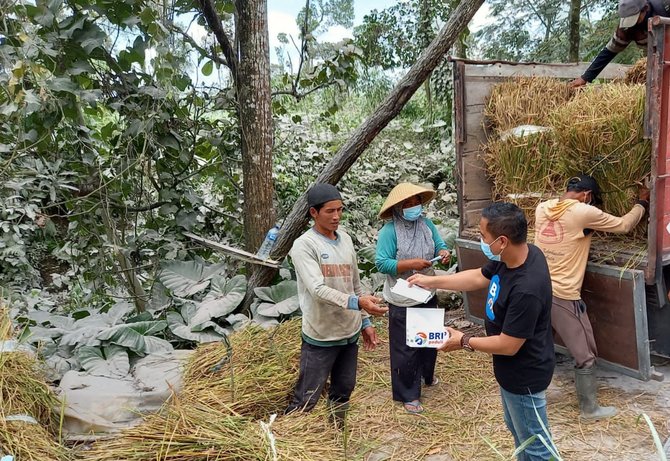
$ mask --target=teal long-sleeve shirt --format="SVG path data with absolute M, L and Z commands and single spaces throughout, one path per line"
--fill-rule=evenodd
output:
M 383 226 L 379 233 L 376 249 L 376 259 L 375 261 L 377 269 L 382 273 L 393 276 L 397 276 L 397 238 L 393 221 L 390 221 Z M 425 217 L 421 217 L 430 229 L 435 246 L 435 252 L 433 256 L 437 256 L 439 250 L 449 249 L 439 234 L 436 227 L 432 221 Z

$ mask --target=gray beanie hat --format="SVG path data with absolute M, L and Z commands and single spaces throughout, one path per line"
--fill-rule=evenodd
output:
M 342 200 L 340 193 L 336 187 L 330 184 L 324 183 L 317 183 L 310 188 L 307 193 L 307 201 L 310 208 L 320 205 L 333 200 Z

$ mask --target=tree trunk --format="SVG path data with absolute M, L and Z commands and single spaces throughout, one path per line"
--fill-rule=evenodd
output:
M 243 163 L 245 244 L 247 251 L 255 253 L 263 241 L 265 234 L 275 224 L 275 215 L 273 203 L 272 161 L 273 131 L 271 103 L 269 47 L 267 16 L 267 0 L 238 0 L 237 5 L 237 35 L 239 42 L 239 57 L 236 82 L 241 134 L 241 146 Z
M 569 57 L 568 55 L 569 62 L 579 62 L 580 32 L 580 24 L 581 0 L 571 0 L 570 6 L 569 29 Z
M 316 182 L 336 184 L 381 131 L 401 110 L 441 61 L 482 4 L 485 0 L 463 0 L 453 13 L 443 28 L 427 49 L 425 49 L 416 62 L 375 111 L 360 126 L 339 150 L 317 178 Z M 304 231 L 308 221 L 308 210 L 305 193 L 294 205 L 285 221 L 273 253 L 274 258 L 282 258 L 286 256 L 296 238 Z M 252 298 L 254 288 L 267 285 L 275 275 L 275 269 L 261 267 L 251 275 L 245 306 L 249 305 Z
M 419 18 L 417 34 L 419 41 L 420 49 L 426 49 L 434 37 L 431 21 L 431 4 L 430 0 L 419 0 Z M 429 116 L 429 121 L 434 122 L 433 111 L 433 105 L 431 87 L 431 80 L 429 77 L 424 83 L 424 90 L 426 94 L 426 99 Z

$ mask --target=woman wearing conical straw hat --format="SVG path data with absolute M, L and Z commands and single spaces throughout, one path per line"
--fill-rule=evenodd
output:
M 429 385 L 435 385 L 438 381 L 434 374 L 437 351 L 433 348 L 413 348 L 406 345 L 406 323 L 408 307 L 418 307 L 437 308 L 437 301 L 434 293 L 427 302 L 421 303 L 390 291 L 400 277 L 406 279 L 414 273 L 433 274 L 431 258 L 439 257 L 442 262 L 447 263 L 451 255 L 432 221 L 423 216 L 423 207 L 435 197 L 434 190 L 409 183 L 400 183 L 391 190 L 379 213 L 380 218 L 390 220 L 380 229 L 376 250 L 376 266 L 380 272 L 386 274 L 383 295 L 389 306 L 389 335 L 393 400 L 402 402 L 406 410 L 411 413 L 419 413 L 424 410 L 420 402 L 422 381 Z

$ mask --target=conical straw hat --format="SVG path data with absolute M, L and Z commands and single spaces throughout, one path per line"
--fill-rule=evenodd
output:
M 382 206 L 378 216 L 382 219 L 389 219 L 392 215 L 392 208 L 396 205 L 413 196 L 419 195 L 422 204 L 426 204 L 432 200 L 436 194 L 433 190 L 410 183 L 400 183 L 392 189 L 387 198 Z

